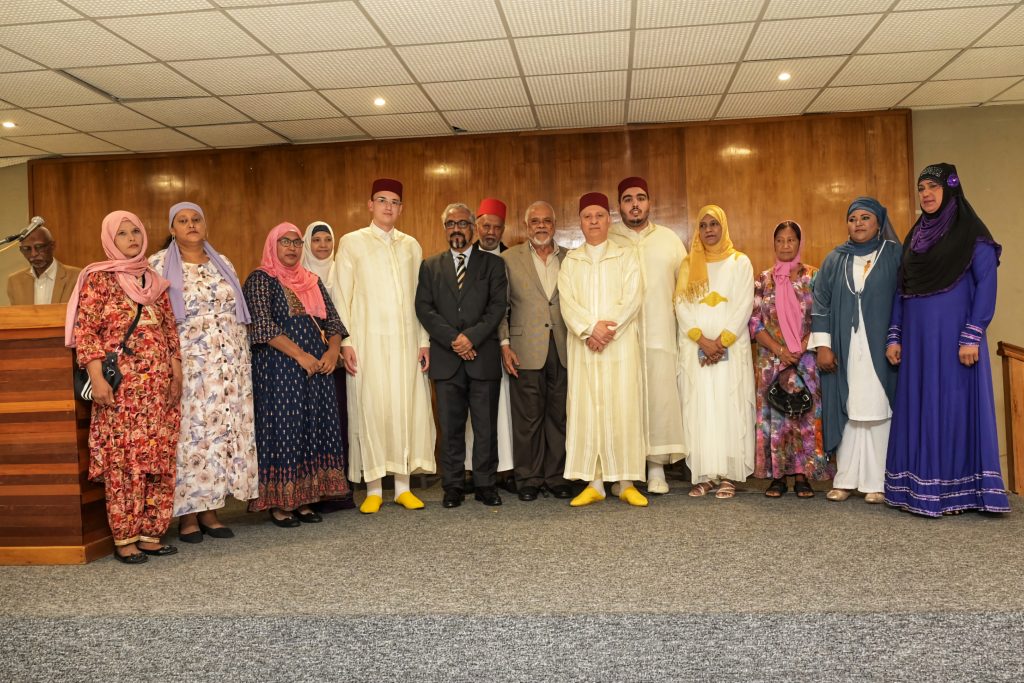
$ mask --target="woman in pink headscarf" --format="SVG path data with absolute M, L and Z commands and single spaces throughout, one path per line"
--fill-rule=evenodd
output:
M 149 266 L 145 256 L 148 241 L 145 229 L 137 215 L 117 210 L 104 217 L 101 233 L 102 246 L 109 260 L 93 263 L 83 269 L 68 306 L 66 322 L 66 344 L 77 349 L 77 363 L 88 370 L 92 383 L 93 402 L 90 429 L 90 479 L 104 482 L 108 520 L 114 538 L 116 559 L 127 564 L 140 564 L 150 557 L 176 554 L 176 547 L 160 543 L 171 521 L 176 466 L 175 454 L 179 431 L 182 378 L 179 342 L 174 315 L 167 293 L 168 282 Z M 137 316 L 138 321 L 117 360 L 123 379 L 115 392 L 103 378 L 100 366 L 106 354 L 117 351 Z
M 784 221 L 776 226 L 774 233 L 775 266 L 761 273 L 755 283 L 753 312 L 749 325 L 751 337 L 757 342 L 756 369 L 757 386 L 756 439 L 754 477 L 772 479 L 765 493 L 769 497 L 781 497 L 788 489 L 787 476 L 793 476 L 795 494 L 803 499 L 815 496 L 809 480 L 830 479 L 835 471 L 822 447 L 820 390 L 814 353 L 806 350 L 811 328 L 812 291 L 817 269 L 801 261 L 802 231 L 795 221 Z M 800 415 L 791 416 L 778 411 L 767 399 L 768 391 L 779 376 L 782 389 L 791 392 L 805 390 L 812 398 L 811 409 Z
M 272 229 L 266 239 L 260 267 L 249 275 L 243 288 L 252 321 L 248 331 L 251 347 L 257 453 L 259 473 L 258 498 L 249 504 L 250 511 L 269 510 L 271 522 L 285 528 L 323 521 L 310 505 L 326 498 L 343 496 L 348 492 L 333 374 L 336 367 L 343 337 L 349 336 L 321 279 L 300 264 L 304 239 L 295 224 L 283 223 Z

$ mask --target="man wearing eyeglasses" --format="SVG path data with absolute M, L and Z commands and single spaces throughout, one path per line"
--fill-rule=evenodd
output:
M 495 487 L 498 463 L 497 440 L 497 421 L 501 374 L 501 365 L 497 329 L 507 310 L 507 282 L 504 263 L 501 258 L 473 246 L 474 216 L 467 204 L 455 203 L 445 207 L 441 219 L 450 248 L 425 260 L 421 266 L 416 294 L 416 314 L 430 337 L 431 361 L 429 375 L 435 385 L 441 434 L 441 462 L 444 508 L 458 507 L 463 502 L 466 417 L 468 411 L 473 429 L 473 450 L 472 467 L 475 499 L 489 506 L 501 505 L 502 501 Z
M 7 293 L 11 305 L 23 305 L 59 303 L 66 303 L 70 299 L 81 269 L 63 265 L 54 258 L 56 243 L 47 227 L 37 227 L 21 243 L 19 248 L 30 267 L 11 274 L 7 282 Z

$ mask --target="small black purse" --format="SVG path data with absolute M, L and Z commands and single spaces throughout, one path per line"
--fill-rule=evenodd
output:
M 142 314 L 143 304 L 138 304 L 137 313 L 132 323 L 115 352 L 110 352 L 106 354 L 101 364 L 101 373 L 104 379 L 111 387 L 112 391 L 116 391 L 122 381 L 123 376 L 118 366 L 118 356 L 122 353 L 133 355 L 126 345 L 129 338 L 136 328 Z M 87 370 L 84 368 L 76 367 L 74 371 L 74 391 L 76 398 L 87 401 L 92 401 L 92 383 Z
M 771 406 L 791 419 L 795 419 L 811 410 L 813 406 L 813 398 L 795 366 L 782 369 L 770 386 L 767 393 L 767 400 Z M 783 386 L 782 382 L 784 374 L 788 371 L 792 371 L 801 387 L 797 392 L 789 392 Z

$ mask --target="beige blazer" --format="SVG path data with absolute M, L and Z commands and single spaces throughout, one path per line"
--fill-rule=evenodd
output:
M 549 346 L 549 333 L 553 333 L 559 360 L 566 367 L 566 347 L 567 329 L 562 317 L 557 287 L 549 301 L 536 270 L 528 243 L 522 243 L 503 252 L 500 256 L 505 260 L 509 289 L 509 315 L 499 324 L 499 339 L 509 339 L 511 347 L 519 357 L 521 370 L 538 370 L 544 367 Z M 566 249 L 560 248 L 558 254 L 559 262 L 565 258 Z
M 34 305 L 34 288 L 35 280 L 30 271 L 31 265 L 29 267 L 11 274 L 8 279 L 7 286 L 8 297 L 11 305 Z M 80 273 L 81 269 L 58 263 L 52 295 L 50 303 L 67 303 L 70 299 Z

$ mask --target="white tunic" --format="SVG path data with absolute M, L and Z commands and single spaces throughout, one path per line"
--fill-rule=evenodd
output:
M 339 314 L 351 335 L 341 345 L 355 348 L 357 356 L 357 375 L 347 377 L 350 451 L 349 456 L 349 479 L 372 481 L 388 474 L 434 473 L 436 468 L 434 453 L 436 437 L 428 378 L 417 363 L 418 349 L 429 345 L 429 338 L 416 316 L 413 302 L 423 250 L 415 239 L 395 229 L 385 232 L 372 225 L 344 235 L 339 242 L 334 272 L 336 282 L 331 295 Z
M 754 470 L 754 454 L 755 388 L 748 323 L 752 311 L 754 286 L 752 265 L 746 255 L 737 253 L 723 261 L 708 263 L 709 291 L 700 302 L 692 303 L 684 300 L 675 305 L 680 329 L 680 362 L 682 369 L 681 383 L 683 392 L 684 438 L 689 450 L 687 460 L 694 484 L 724 478 L 743 482 Z M 686 334 L 696 327 L 709 339 L 715 339 L 726 330 L 736 337 L 728 350 L 727 358 L 713 365 L 700 367 L 697 343 Z
M 635 250 L 624 249 L 609 240 L 595 248 L 588 245 L 569 251 L 561 266 L 558 282 L 561 311 L 569 332 L 567 342 L 568 380 L 565 478 L 590 481 L 601 479 L 609 481 L 644 480 L 646 476 L 645 457 L 647 452 L 642 361 L 637 317 L 642 303 L 642 290 L 639 261 Z M 592 352 L 585 343 L 594 325 L 602 319 L 617 323 L 615 339 L 600 353 Z
M 621 246 L 638 250 L 643 290 L 643 306 L 638 320 L 643 357 L 648 433 L 648 460 L 662 464 L 672 463 L 682 459 L 685 453 L 681 404 L 676 377 L 678 366 L 677 322 L 672 301 L 679 270 L 685 255 L 682 240 L 670 229 L 650 222 L 646 228 L 638 232 L 618 223 L 612 226 L 609 238 Z

